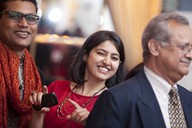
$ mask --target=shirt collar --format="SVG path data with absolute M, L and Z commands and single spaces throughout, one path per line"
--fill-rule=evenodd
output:
M 144 66 L 144 71 L 154 91 L 158 92 L 159 93 L 168 95 L 170 90 L 172 86 L 171 84 L 170 84 L 164 79 L 149 68 L 146 66 Z M 173 86 L 177 88 L 177 84 L 176 84 Z

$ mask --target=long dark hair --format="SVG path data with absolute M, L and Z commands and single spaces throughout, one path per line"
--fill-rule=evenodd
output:
M 71 80 L 75 82 L 80 85 L 85 83 L 86 81 L 84 78 L 86 66 L 86 64 L 83 59 L 84 54 L 90 55 L 89 54 L 93 48 L 94 48 L 105 41 L 108 40 L 112 41 L 115 45 L 119 54 L 120 54 L 120 60 L 121 62 L 116 73 L 110 78 L 108 80 L 107 79 L 105 84 L 108 88 L 109 87 L 113 86 L 121 82 L 124 78 L 123 66 L 125 59 L 124 46 L 122 41 L 118 35 L 115 32 L 111 31 L 106 31 L 102 30 L 104 31 L 98 31 L 89 36 L 81 48 L 73 61 L 73 62 L 70 69 L 70 74 Z

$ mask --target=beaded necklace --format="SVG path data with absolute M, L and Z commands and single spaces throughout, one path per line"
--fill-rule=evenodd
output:
M 70 114 L 67 110 L 66 111 L 65 105 L 69 99 L 71 95 L 74 90 L 75 89 L 79 86 L 76 85 L 69 93 L 66 97 L 61 103 L 58 107 L 56 111 L 56 112 L 58 119 L 62 120 L 65 119 L 66 116 Z M 81 105 L 82 109 L 83 108 L 86 106 L 93 100 L 94 96 L 95 96 L 104 89 L 107 88 L 105 86 L 98 91 L 93 94 L 89 100 Z M 62 108 L 65 112 L 66 113 L 68 114 L 64 114 L 62 111 Z

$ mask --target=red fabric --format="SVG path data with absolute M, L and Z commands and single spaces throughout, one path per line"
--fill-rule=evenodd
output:
M 61 120 L 57 117 L 57 113 L 56 112 L 58 107 L 61 103 L 67 96 L 71 91 L 70 86 L 70 81 L 55 81 L 48 86 L 49 92 L 55 92 L 55 93 L 58 98 L 59 104 L 50 108 L 52 109 L 46 114 L 45 121 L 45 128 L 79 128 L 83 128 L 83 126 L 74 122 L 70 121 L 65 118 L 62 120 Z M 73 100 L 79 104 L 80 106 L 88 101 L 91 97 L 92 96 L 84 96 L 77 94 L 73 92 L 72 92 L 69 98 Z M 96 100 L 97 100 L 98 96 L 95 96 L 91 102 L 85 107 L 88 111 L 91 111 Z M 69 101 L 65 104 L 65 108 L 70 114 L 75 109 L 73 105 L 69 103 Z M 70 126 L 68 127 L 68 126 L 70 122 Z
M 7 128 L 8 110 L 8 103 L 9 101 L 13 109 L 17 112 L 20 117 L 19 123 L 19 127 L 23 127 L 27 128 L 31 115 L 32 110 L 30 100 L 29 102 L 29 97 L 33 90 L 41 91 L 42 89 L 42 85 L 38 71 L 32 57 L 29 52 L 25 48 L 24 55 L 25 53 L 24 62 L 24 84 L 25 88 L 24 93 L 24 97 L 22 101 L 20 99 L 20 94 L 18 76 L 18 72 L 20 61 L 19 57 L 17 56 L 15 52 L 11 51 L 6 45 L 0 42 L 0 109 L 0 126 L 4 128 Z

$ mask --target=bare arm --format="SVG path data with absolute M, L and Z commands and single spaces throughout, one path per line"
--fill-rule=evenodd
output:
M 28 128 L 43 128 L 44 124 L 44 121 L 45 113 L 41 111 L 33 111 L 32 116 L 31 122 L 30 123 L 30 127 Z

